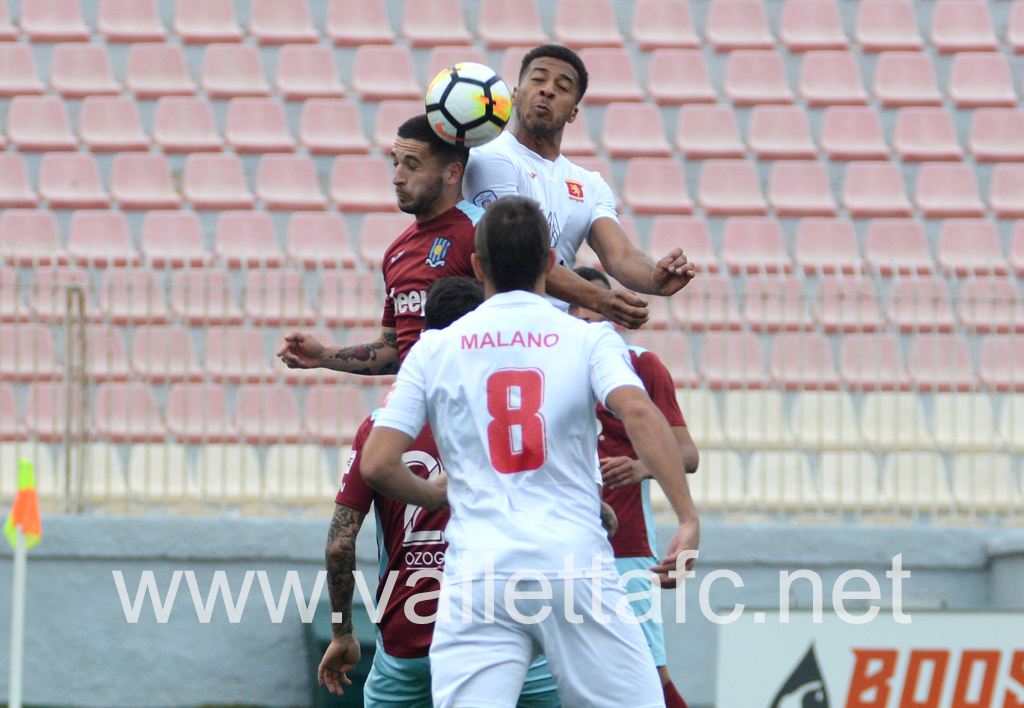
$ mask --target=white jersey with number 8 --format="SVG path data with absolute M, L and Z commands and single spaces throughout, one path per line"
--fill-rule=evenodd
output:
M 588 570 L 599 553 L 609 568 L 614 557 L 600 522 L 599 472 L 596 463 L 597 434 L 596 401 L 604 404 L 609 393 L 622 385 L 643 386 L 633 370 L 626 345 L 609 325 L 593 325 L 566 315 L 535 294 L 517 291 L 496 295 L 443 331 L 425 331 L 402 365 L 393 391 L 374 423 L 415 437 L 429 418 L 447 475 L 451 518 L 445 531 L 448 547 L 445 570 L 450 582 L 483 577 L 488 553 L 493 560 L 493 577 L 504 578 L 526 569 L 553 577 L 566 567 L 566 556 L 573 554 L 573 570 Z M 470 552 L 472 569 L 463 569 L 463 552 Z

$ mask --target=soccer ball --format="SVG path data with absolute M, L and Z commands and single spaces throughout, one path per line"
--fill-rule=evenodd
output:
M 428 88 L 425 101 L 427 115 L 431 125 L 437 135 L 450 144 L 472 147 L 480 146 L 498 136 L 511 116 L 512 104 L 509 89 L 503 80 L 490 68 L 482 64 L 465 62 L 446 68 L 435 77 Z

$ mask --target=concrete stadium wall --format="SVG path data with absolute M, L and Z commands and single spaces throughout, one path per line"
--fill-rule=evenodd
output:
M 232 625 L 220 599 L 208 625 L 199 622 L 186 577 L 182 577 L 168 622 L 158 623 L 148 597 L 137 623 L 127 622 L 112 571 L 122 571 L 129 601 L 133 602 L 143 571 L 152 570 L 163 598 L 175 570 L 193 571 L 204 603 L 216 570 L 224 570 L 236 598 L 247 570 L 265 570 L 275 598 L 279 597 L 287 571 L 296 570 L 307 599 L 321 568 L 328 520 L 55 516 L 44 518 L 44 541 L 30 552 L 25 697 L 28 704 L 115 708 L 153 708 L 238 703 L 280 707 L 309 705 L 311 684 L 300 616 L 292 597 L 281 624 L 271 622 L 258 578 L 253 579 L 242 620 Z M 699 571 L 685 590 L 686 624 L 676 624 L 675 595 L 666 591 L 663 603 L 670 672 L 692 706 L 713 705 L 717 626 L 701 615 L 698 589 L 703 578 L 714 569 L 731 569 L 741 576 L 745 586 L 734 590 L 725 579 L 714 582 L 709 604 L 726 615 L 736 601 L 753 610 L 779 607 L 779 571 L 808 568 L 823 577 L 826 611 L 830 606 L 832 584 L 841 572 L 855 567 L 869 571 L 880 581 L 883 608 L 888 605 L 891 583 L 884 575 L 898 553 L 912 574 L 903 587 L 903 609 L 1024 609 L 1024 529 L 781 525 L 743 525 L 709 521 L 704 524 Z M 0 571 L 0 698 L 7 695 L 11 558 L 9 546 L 1 544 Z M 359 539 L 360 566 L 370 578 L 375 576 L 376 551 L 371 517 Z M 810 584 L 799 580 L 792 587 L 791 608 L 810 607 Z M 663 547 L 672 529 L 662 529 Z

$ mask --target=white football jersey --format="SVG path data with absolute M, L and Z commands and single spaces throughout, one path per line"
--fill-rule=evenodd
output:
M 552 247 L 556 249 L 559 264 L 571 269 L 575 266 L 577 251 L 588 236 L 591 226 L 597 219 L 605 217 L 618 221 L 614 193 L 599 173 L 585 170 L 561 155 L 554 161 L 549 161 L 520 143 L 507 129 L 492 141 L 471 151 L 463 182 L 463 193 L 466 199 L 481 207 L 501 197 L 516 195 L 528 197 L 538 202 L 543 213 L 547 216 L 551 233 Z
M 595 465 L 597 442 L 596 404 L 621 385 L 644 387 L 632 368 L 626 344 L 610 325 L 592 325 L 562 313 L 542 297 L 522 291 L 497 294 L 446 329 L 426 331 L 407 356 L 385 408 L 379 412 L 375 424 L 396 429 L 415 438 L 429 418 L 446 473 L 451 517 L 444 534 L 449 543 L 444 567 L 450 582 L 482 577 L 490 553 L 495 578 L 507 578 L 517 571 L 528 569 L 554 577 L 573 553 L 573 569 L 591 569 L 594 556 L 603 555 L 604 565 L 611 568 L 613 553 L 600 520 L 600 474 Z M 463 552 L 471 552 L 471 568 L 463 568 Z

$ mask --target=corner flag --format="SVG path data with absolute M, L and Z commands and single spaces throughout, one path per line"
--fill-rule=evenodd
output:
M 9 708 L 22 708 L 22 671 L 24 656 L 24 633 L 27 549 L 41 541 L 41 523 L 32 462 L 26 459 L 18 459 L 18 491 L 12 510 L 4 527 L 4 532 L 15 550 L 12 586 L 11 653 L 8 699 Z
M 18 470 L 18 491 L 10 514 L 3 528 L 4 532 L 13 548 L 17 546 L 17 527 L 20 526 L 25 538 L 25 548 L 31 548 L 41 540 L 41 520 L 32 462 L 26 459 L 19 459 Z

